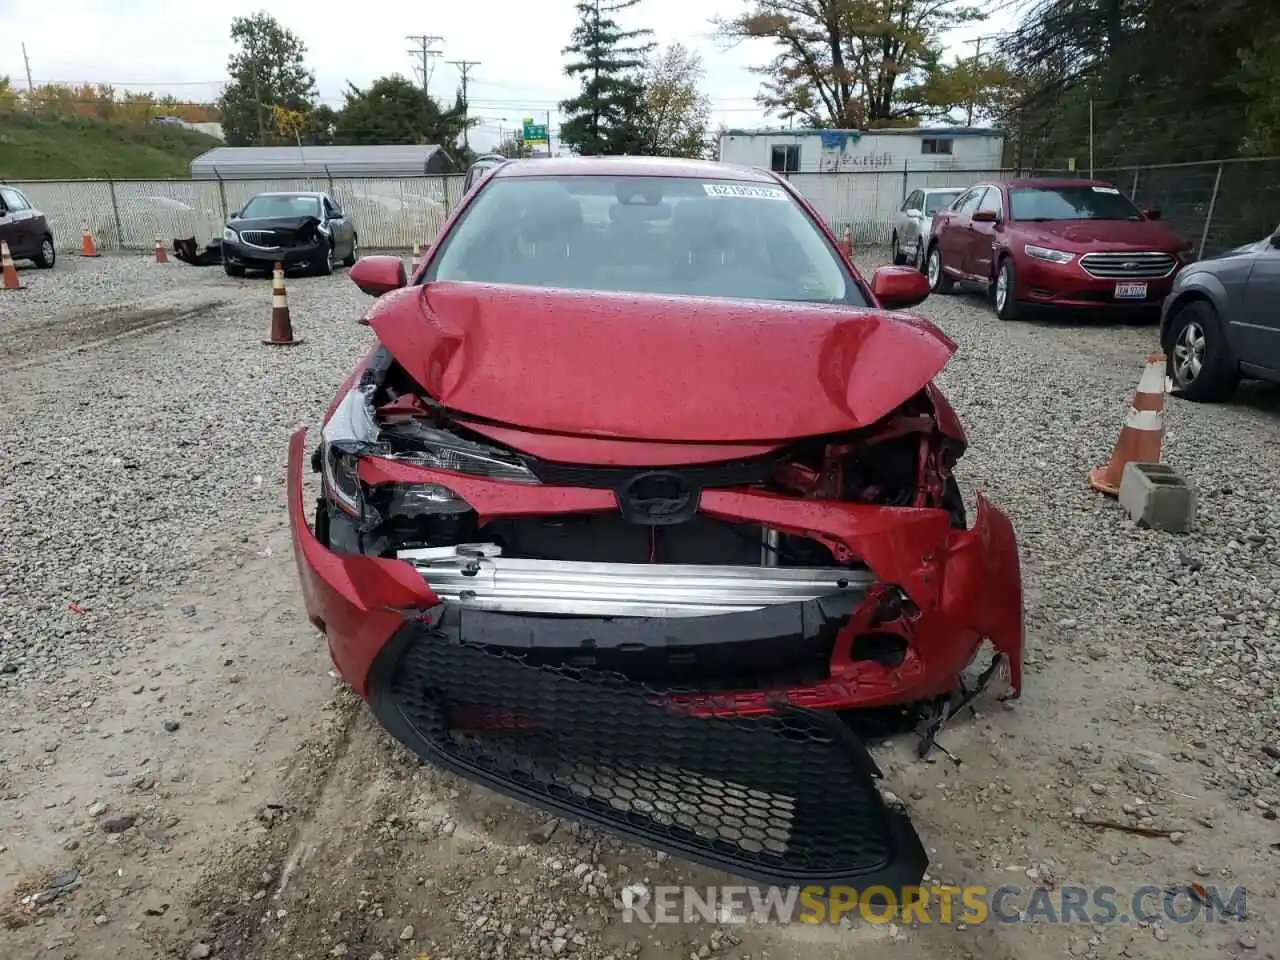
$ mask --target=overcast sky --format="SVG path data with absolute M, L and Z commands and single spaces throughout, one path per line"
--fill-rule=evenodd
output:
M 496 0 L 449 3 L 418 0 L 373 0 L 364 4 L 321 0 L 286 7 L 247 0 L 39 0 L 0 0 L 0 72 L 22 88 L 26 76 L 21 45 L 25 42 L 33 83 L 98 82 L 201 101 L 214 100 L 225 81 L 226 61 L 233 50 L 228 31 L 232 17 L 266 9 L 304 41 L 322 100 L 339 108 L 347 80 L 361 86 L 392 71 L 414 77 L 407 34 L 442 36 L 430 83 L 431 93 L 452 100 L 460 76 L 449 60 L 481 61 L 470 73 L 471 114 L 482 118 L 472 144 L 483 149 L 496 141 L 500 128 L 512 128 L 529 114 L 544 120 L 550 110 L 554 130 L 556 103 L 575 92 L 574 82 L 563 75 L 561 51 L 576 20 L 572 0 Z M 702 54 L 708 72 L 703 86 L 713 102 L 714 122 L 739 127 L 777 126 L 752 103 L 760 82 L 747 68 L 769 61 L 770 45 L 751 43 L 726 51 L 713 39 L 711 21 L 717 15 L 732 16 L 745 8 L 745 0 L 644 0 L 625 15 L 625 24 L 654 28 L 659 44 L 680 42 Z M 1013 15 L 1001 14 L 947 38 L 953 53 L 972 52 L 962 41 L 1011 27 Z

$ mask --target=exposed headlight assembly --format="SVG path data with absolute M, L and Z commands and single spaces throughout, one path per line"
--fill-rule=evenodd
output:
M 225 227 L 223 233 L 222 238 L 224 242 L 237 243 L 240 239 L 238 233 L 233 229 L 229 227 Z
M 416 420 L 388 426 L 383 431 L 386 438 L 397 442 L 394 457 L 431 468 L 507 482 L 536 484 L 540 482 L 532 471 L 521 459 L 499 448 L 462 439 L 446 431 L 434 429 Z

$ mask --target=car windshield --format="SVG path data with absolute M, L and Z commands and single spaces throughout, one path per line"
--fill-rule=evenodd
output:
M 688 178 L 591 175 L 571 176 L 501 177 L 488 181 L 447 236 L 423 279 L 512 284 L 580 290 L 868 305 L 826 235 L 787 191 L 775 184 Z
M 939 210 L 949 206 L 960 196 L 961 191 L 949 191 L 945 192 L 936 192 L 926 194 L 924 214 L 931 216 Z
M 1010 191 L 1011 219 L 1025 221 L 1032 220 L 1047 221 L 1070 220 L 1142 220 L 1138 209 L 1113 186 L 1093 185 L 1044 188 L 1015 188 Z
M 260 195 L 251 199 L 240 213 L 241 219 L 278 218 L 287 218 L 311 216 L 320 216 L 320 198 L 313 196 L 287 195 Z

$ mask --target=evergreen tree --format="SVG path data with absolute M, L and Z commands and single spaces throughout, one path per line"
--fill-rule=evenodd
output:
M 622 30 L 614 15 L 639 4 L 640 0 L 580 0 L 576 6 L 581 20 L 572 32 L 570 45 L 561 52 L 572 57 L 564 68 L 567 76 L 580 78 L 581 94 L 560 104 L 566 119 L 561 126 L 561 141 L 585 155 L 613 155 L 642 153 L 644 149 L 645 137 L 641 125 L 644 108 L 644 87 L 639 72 L 654 44 L 648 40 L 652 30 Z

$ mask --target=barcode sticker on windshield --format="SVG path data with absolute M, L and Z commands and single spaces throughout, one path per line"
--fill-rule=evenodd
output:
M 1120 192 L 1118 188 L 1107 186 L 1093 186 L 1092 188 L 1094 192 L 1118 195 Z
M 740 197 L 786 201 L 788 199 L 785 191 L 778 187 L 761 186 L 727 183 L 708 183 L 703 185 L 706 195 L 710 197 Z

